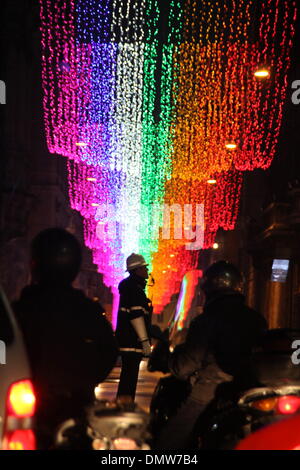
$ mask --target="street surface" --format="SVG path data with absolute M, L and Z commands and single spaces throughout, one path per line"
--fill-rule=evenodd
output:
M 143 409 L 148 412 L 151 399 L 154 390 L 159 379 L 165 375 L 159 372 L 151 373 L 147 371 L 147 361 L 142 361 L 140 366 L 140 370 L 135 402 Z M 115 400 L 115 399 L 119 381 L 120 371 L 120 366 L 116 366 L 106 380 L 97 387 L 95 391 L 97 399 Z

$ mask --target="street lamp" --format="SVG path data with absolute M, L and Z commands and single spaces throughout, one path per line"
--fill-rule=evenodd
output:
M 254 76 L 258 78 L 269 78 L 270 76 L 270 74 L 269 70 L 263 67 L 258 69 L 254 72 Z
M 229 150 L 235 150 L 237 148 L 237 144 L 233 142 L 229 142 L 225 144 L 225 147 Z
M 74 144 L 78 147 L 84 147 L 88 146 L 88 143 L 82 142 L 76 142 L 76 144 Z

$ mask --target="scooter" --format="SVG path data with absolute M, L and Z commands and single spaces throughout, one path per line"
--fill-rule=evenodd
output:
M 194 430 L 194 448 L 205 449 L 233 449 L 241 439 L 260 428 L 295 413 L 300 412 L 300 367 L 294 364 L 292 360 L 293 351 L 292 346 L 295 340 L 300 338 L 300 330 L 284 329 L 277 329 L 268 331 L 254 354 L 257 381 L 254 387 L 247 390 L 237 388 L 234 382 L 221 384 L 217 389 L 215 398 L 200 416 Z M 191 389 L 189 382 L 183 382 L 170 375 L 160 380 L 154 393 L 151 405 L 151 430 L 154 436 L 176 411 L 189 394 Z
M 226 406 L 219 405 L 219 407 L 209 407 L 206 411 L 199 419 L 195 429 L 195 444 L 197 448 L 211 450 L 222 449 L 222 450 L 235 448 L 240 441 L 254 432 L 289 416 L 299 413 L 300 409 L 300 385 L 284 385 L 277 387 L 260 387 L 249 390 L 242 394 L 238 400 Z
M 61 424 L 57 431 L 55 439 L 55 450 L 68 450 L 72 449 L 87 450 L 146 450 L 150 449 L 149 443 L 151 438 L 148 430 L 149 420 L 149 416 L 140 408 L 135 404 L 120 405 L 115 402 L 104 401 L 96 401 L 85 409 L 85 418 L 79 422 L 73 419 L 68 420 Z

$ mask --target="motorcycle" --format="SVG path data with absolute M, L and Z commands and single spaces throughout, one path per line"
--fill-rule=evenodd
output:
M 150 449 L 149 443 L 151 437 L 148 430 L 149 420 L 149 416 L 140 408 L 135 403 L 123 405 L 105 400 L 97 401 L 86 408 L 85 413 L 85 418 L 80 421 L 72 419 L 67 420 L 60 425 L 55 436 L 55 450 L 70 450 L 74 449 L 87 450 L 146 450 Z
M 136 403 L 122 403 L 114 401 L 101 400 L 97 400 L 85 409 L 84 413 L 80 413 L 82 417 L 78 419 L 71 418 L 61 423 L 57 430 L 55 437 L 55 449 L 60 450 L 66 449 L 105 450 L 149 450 L 152 436 L 149 430 L 149 415 L 142 410 Z M 151 336 L 159 342 L 165 340 L 164 334 L 158 326 L 153 326 L 151 330 Z
M 271 425 L 253 433 L 241 441 L 239 443 L 235 450 L 300 450 L 300 414 L 298 414 L 289 418 Z
M 200 416 L 194 430 L 193 443 L 193 448 L 206 449 L 233 449 L 241 439 L 261 428 L 289 416 L 300 412 L 300 367 L 293 364 L 291 357 L 293 352 L 292 345 L 295 340 L 300 338 L 300 330 L 284 329 L 274 329 L 267 332 L 260 345 L 254 353 L 254 359 L 257 381 L 251 388 L 246 389 L 240 388 L 234 381 L 218 385 L 214 399 Z M 154 443 L 156 434 L 181 405 L 190 393 L 191 387 L 190 383 L 181 381 L 172 376 L 161 379 L 155 390 L 150 408 L 151 414 L 151 430 L 154 436 Z

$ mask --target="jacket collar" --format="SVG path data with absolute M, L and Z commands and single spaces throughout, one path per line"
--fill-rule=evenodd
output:
M 141 287 L 142 287 L 144 290 L 147 284 L 147 280 L 139 276 L 134 273 L 131 273 L 129 277 L 132 281 L 136 283 Z
M 245 300 L 245 296 L 242 294 L 238 292 L 234 291 L 220 291 L 206 300 L 204 307 L 205 309 L 218 302 L 219 301 L 223 301 L 228 299 L 228 301 L 234 300 L 238 300 L 243 303 Z

